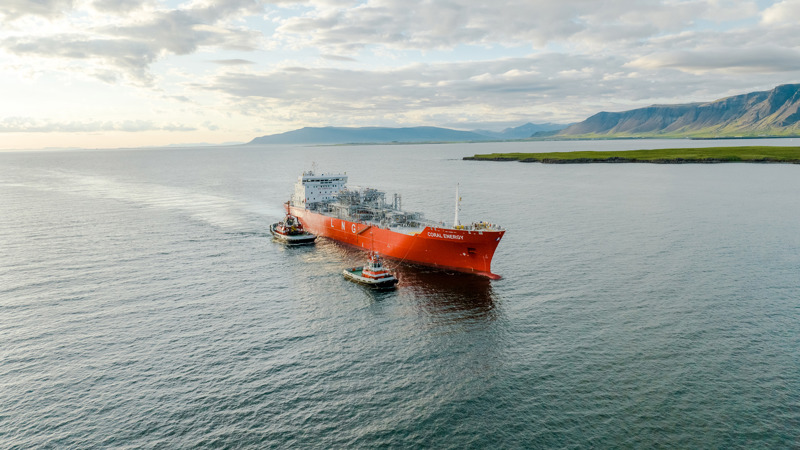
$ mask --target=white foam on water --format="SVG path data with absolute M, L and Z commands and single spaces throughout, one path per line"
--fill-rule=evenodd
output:
M 54 191 L 89 197 L 110 199 L 133 203 L 147 207 L 177 212 L 218 227 L 227 228 L 238 228 L 248 222 L 246 206 L 242 201 L 220 195 L 200 192 L 183 187 L 143 182 L 139 183 L 116 180 L 108 177 L 55 170 L 49 170 L 37 179 L 30 179 L 23 183 L 27 187 L 36 189 Z

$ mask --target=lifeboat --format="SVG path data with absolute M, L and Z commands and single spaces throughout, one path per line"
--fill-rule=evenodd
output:
M 354 267 L 343 270 L 344 277 L 349 280 L 369 287 L 375 289 L 391 289 L 395 287 L 399 281 L 395 276 L 384 267 L 378 253 L 370 251 L 368 260 L 366 265 L 362 267 Z

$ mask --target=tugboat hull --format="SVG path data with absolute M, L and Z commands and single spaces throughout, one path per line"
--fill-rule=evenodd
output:
M 289 246 L 306 245 L 314 244 L 317 237 L 316 235 L 303 231 L 290 231 L 280 222 L 270 225 L 269 230 L 275 239 Z
M 346 279 L 371 288 L 374 289 L 391 289 L 395 288 L 399 281 L 398 279 L 393 276 L 384 278 L 377 280 L 363 276 L 363 267 L 356 267 L 343 270 L 343 274 Z

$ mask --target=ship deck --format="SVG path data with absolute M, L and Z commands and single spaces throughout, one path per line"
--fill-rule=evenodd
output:
M 492 231 L 496 232 L 503 231 L 503 227 L 487 222 L 475 222 L 464 225 L 454 225 L 439 221 L 424 218 L 422 213 L 404 211 L 386 204 L 382 201 L 378 202 L 368 203 L 351 200 L 352 201 L 319 202 L 309 205 L 308 210 L 327 217 L 359 223 L 382 229 L 387 229 L 401 234 L 412 235 L 420 233 L 426 228 L 432 228 L 467 231 Z
M 374 221 L 359 221 L 361 223 L 376 227 L 390 230 L 396 232 L 411 235 L 421 233 L 426 227 L 453 230 L 476 231 L 502 231 L 503 228 L 493 224 L 481 223 L 477 223 L 453 227 L 442 222 L 438 222 L 428 221 L 420 222 L 416 225 L 401 225 L 393 224 L 388 226 Z

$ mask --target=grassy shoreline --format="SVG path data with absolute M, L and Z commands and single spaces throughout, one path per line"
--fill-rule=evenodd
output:
M 669 164 L 692 163 L 715 163 L 738 162 L 763 163 L 785 163 L 800 164 L 800 147 L 746 146 L 740 147 L 720 147 L 698 148 L 642 150 L 622 151 L 590 151 L 568 152 L 530 153 L 505 153 L 477 154 L 471 157 L 464 157 L 463 160 L 538 162 L 548 164 L 583 163 L 652 163 Z

